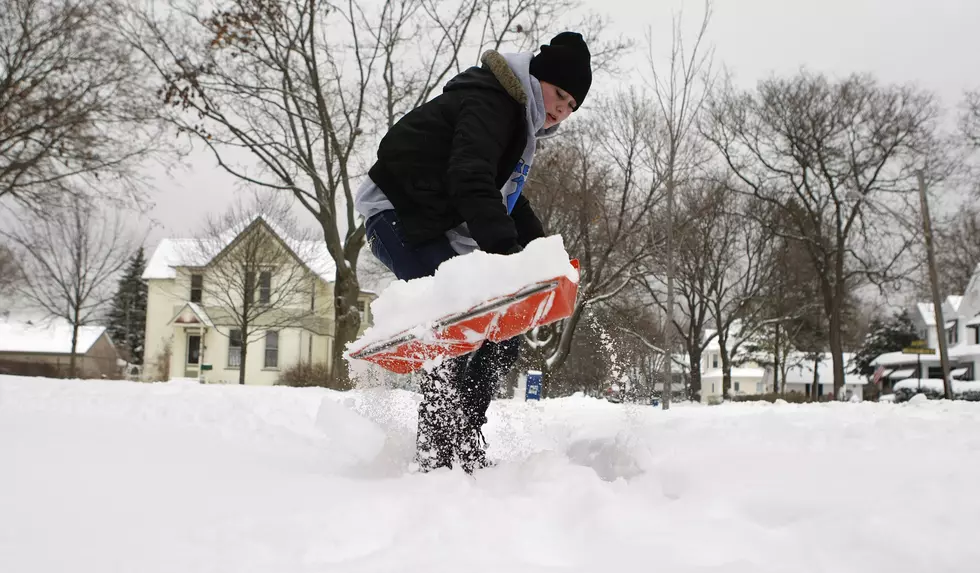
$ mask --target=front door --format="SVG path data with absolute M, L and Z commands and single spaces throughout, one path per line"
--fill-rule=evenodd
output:
M 198 378 L 200 365 L 201 335 L 188 334 L 186 348 L 187 348 L 185 370 L 184 376 L 187 378 Z

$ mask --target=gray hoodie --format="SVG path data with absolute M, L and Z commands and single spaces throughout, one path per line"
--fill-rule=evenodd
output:
M 534 53 L 501 54 L 491 51 L 483 56 L 483 61 L 491 68 L 505 64 L 513 74 L 527 96 L 526 112 L 528 133 L 526 146 L 518 163 L 514 168 L 513 177 L 500 189 L 503 202 L 509 213 L 518 198 L 529 175 L 538 139 L 549 137 L 557 132 L 559 126 L 543 129 L 546 116 L 540 82 L 529 73 L 529 66 Z M 392 205 L 377 186 L 368 176 L 357 191 L 355 201 L 355 210 L 367 219 L 380 211 L 393 209 Z M 471 237 L 467 225 L 464 223 L 445 233 L 452 247 L 458 254 L 466 254 L 478 249 L 476 241 Z

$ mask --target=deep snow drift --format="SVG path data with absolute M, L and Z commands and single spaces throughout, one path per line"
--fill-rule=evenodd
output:
M 670 411 L 577 398 L 531 403 L 499 401 L 491 406 L 487 437 L 501 465 L 469 477 L 459 471 L 417 475 L 406 473 L 413 452 L 415 395 L 382 389 L 341 394 L 321 390 L 54 380 L 0 377 L 0 571 L 9 572 L 400 572 L 658 571 L 671 572 L 963 572 L 976 570 L 980 547 L 975 538 L 980 528 L 980 404 L 914 401 L 900 405 L 875 404 L 678 406 Z

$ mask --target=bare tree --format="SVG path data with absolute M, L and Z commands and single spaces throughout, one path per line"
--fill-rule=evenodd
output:
M 972 203 L 966 203 L 959 208 L 948 221 L 936 227 L 937 257 L 937 264 L 941 286 L 944 290 L 943 296 L 965 294 L 968 285 L 980 262 L 980 208 Z
M 714 219 L 714 245 L 707 257 L 708 291 L 702 294 L 708 299 L 717 335 L 723 376 L 722 388 L 724 396 L 728 396 L 731 388 L 731 369 L 733 365 L 733 356 L 737 356 L 743 345 L 754 337 L 759 328 L 768 323 L 762 318 L 767 307 L 760 299 L 773 277 L 773 244 L 771 232 L 752 217 L 747 217 L 745 213 L 761 208 L 756 203 L 734 195 L 725 183 L 717 188 L 715 198 L 721 212 Z
M 189 259 L 208 260 L 206 267 L 200 269 L 200 302 L 204 311 L 217 327 L 216 332 L 234 338 L 241 353 L 231 358 L 239 368 L 239 384 L 245 384 L 247 359 L 250 345 L 263 339 L 270 332 L 305 326 L 314 316 L 313 304 L 321 278 L 319 269 L 310 266 L 323 263 L 317 260 L 322 251 L 322 243 L 300 229 L 289 213 L 288 203 L 273 199 L 257 199 L 252 206 L 239 202 L 220 217 L 210 220 L 203 233 L 190 245 Z
M 144 92 L 145 79 L 131 56 L 131 51 L 115 33 L 116 13 L 112 3 L 90 0 L 0 0 L 0 198 L 11 197 L 25 207 L 41 210 L 64 194 L 79 191 L 105 193 L 105 180 L 113 179 L 112 190 L 139 191 L 139 179 L 134 169 L 159 141 L 150 127 L 152 103 Z
M 961 120 L 961 127 L 962 133 L 967 143 L 974 148 L 980 148 L 980 90 L 975 91 L 971 91 L 966 94 L 963 114 Z
M 913 212 L 916 186 L 914 168 L 929 162 L 934 174 L 942 174 L 934 161 L 937 142 L 934 129 L 937 110 L 931 95 L 909 87 L 882 86 L 867 76 L 853 76 L 835 83 L 819 75 L 803 73 L 793 78 L 763 80 L 755 93 L 738 93 L 731 88 L 713 101 L 705 131 L 739 181 L 737 188 L 783 214 L 790 227 L 780 226 L 773 231 L 803 244 L 818 278 L 834 366 L 835 390 L 844 382 L 842 323 L 846 293 L 858 285 L 870 283 L 881 287 L 909 274 L 902 257 L 917 236 L 908 223 Z
M 525 192 L 535 200 L 535 209 L 549 233 L 562 235 L 567 252 L 580 260 L 580 283 L 575 307 L 569 319 L 526 333 L 525 339 L 545 375 L 557 371 L 568 356 L 576 328 L 588 308 L 617 297 L 636 275 L 638 263 L 650 254 L 652 245 L 646 227 L 651 212 L 661 197 L 656 181 L 644 165 L 646 154 L 646 134 L 650 127 L 650 112 L 636 94 L 622 94 L 617 98 L 599 105 L 594 117 L 565 138 L 561 146 L 548 146 L 536 161 L 534 173 Z
M 73 327 L 68 377 L 76 377 L 77 345 L 79 328 L 97 322 L 103 315 L 106 304 L 112 299 L 117 274 L 128 262 L 133 246 L 141 244 L 126 231 L 124 224 L 126 217 L 117 211 L 107 212 L 99 208 L 92 199 L 73 192 L 64 206 L 49 209 L 44 217 L 12 223 L 0 232 L 10 243 L 16 254 L 23 282 L 21 290 L 25 300 L 51 316 L 63 319 Z
M 20 270 L 13 252 L 6 245 L 0 244 L 0 300 L 9 300 L 14 294 L 21 282 Z
M 652 163 L 666 190 L 666 216 L 667 222 L 666 261 L 664 272 L 666 277 L 665 310 L 670 322 L 675 322 L 674 278 L 675 252 L 673 232 L 675 189 L 694 174 L 704 159 L 703 144 L 697 133 L 697 123 L 713 82 L 713 49 L 705 48 L 703 44 L 712 13 L 712 0 L 705 0 L 703 19 L 692 45 L 685 45 L 681 15 L 674 18 L 672 30 L 671 48 L 666 69 L 655 62 L 653 33 L 647 33 L 648 57 L 651 75 L 649 81 L 658 110 L 659 130 L 650 133 L 658 142 L 650 146 Z M 667 355 L 665 362 L 667 369 L 672 362 L 673 331 L 668 328 L 665 348 Z M 670 393 L 666 392 L 663 404 L 664 410 L 670 407 Z M 695 385 L 699 384 L 699 378 L 692 376 Z
M 673 327 L 666 332 L 672 340 L 678 337 L 687 354 L 692 392 L 696 395 L 701 392 L 701 360 L 704 350 L 717 335 L 717 331 L 709 333 L 712 325 L 712 292 L 721 281 L 718 275 L 724 272 L 725 268 L 714 263 L 719 253 L 731 247 L 723 242 L 731 242 L 733 237 L 723 225 L 729 209 L 723 188 L 710 179 L 687 182 L 684 187 L 678 187 L 679 207 L 672 215 L 661 213 L 663 223 L 651 220 L 654 228 L 665 229 L 673 236 L 676 246 L 672 254 L 658 250 L 643 266 L 644 271 L 637 282 L 645 291 L 646 299 L 669 318 Z M 674 259 L 672 270 L 667 268 Z
M 289 193 L 316 217 L 336 269 L 335 290 L 334 379 L 348 380 L 342 353 L 359 329 L 357 264 L 366 232 L 354 209 L 354 194 L 371 140 L 405 113 L 426 100 L 450 74 L 461 69 L 461 62 L 477 60 L 463 53 L 479 36 L 478 46 L 500 47 L 524 39 L 534 17 L 572 4 L 564 0 L 463 0 L 458 4 L 428 0 L 386 0 L 375 5 L 353 0 L 337 4 L 319 0 L 287 0 L 271 3 L 260 0 L 225 0 L 214 10 L 185 0 L 169 0 L 162 11 L 150 7 L 132 16 L 126 34 L 154 66 L 162 83 L 161 96 L 170 111 L 169 121 L 209 148 L 225 170 L 254 185 Z M 259 166 L 258 172 L 248 170 L 234 159 L 240 151 Z M 612 57 L 618 45 L 612 44 L 599 52 Z
M 665 345 L 667 328 L 676 329 L 675 325 L 668 325 L 664 315 L 658 306 L 649 302 L 649 297 L 646 291 L 647 285 L 637 280 L 619 296 L 608 304 L 613 314 L 615 328 L 624 334 L 626 339 L 620 343 L 632 372 L 632 377 L 639 381 L 638 392 L 645 396 L 653 396 L 667 388 L 676 389 L 676 378 L 672 372 L 670 386 L 665 385 Z M 679 357 L 673 356 L 674 366 L 680 366 L 686 372 L 690 366 Z

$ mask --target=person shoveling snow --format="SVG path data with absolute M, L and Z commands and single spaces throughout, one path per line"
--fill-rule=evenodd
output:
M 592 83 L 591 54 L 581 34 L 563 31 L 537 53 L 501 54 L 490 49 L 481 58 L 482 66 L 469 68 L 449 81 L 442 94 L 405 115 L 387 133 L 380 144 L 377 159 L 357 194 L 355 208 L 366 220 L 367 241 L 374 256 L 402 281 L 432 276 L 444 261 L 476 251 L 499 255 L 513 255 L 546 233 L 522 190 L 531 170 L 537 140 L 555 134 L 561 122 L 583 103 Z M 416 459 L 421 472 L 452 466 L 455 457 L 466 472 L 489 465 L 482 430 L 494 388 L 518 360 L 519 338 L 496 341 L 486 340 L 472 353 L 437 361 L 421 373 L 420 387 L 424 396 L 419 411 Z

